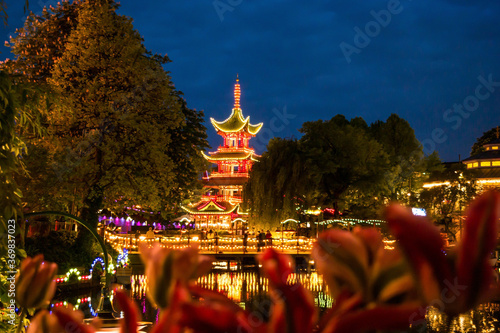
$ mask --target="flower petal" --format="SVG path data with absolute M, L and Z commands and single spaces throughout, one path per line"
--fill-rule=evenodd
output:
M 288 277 L 292 271 L 291 257 L 281 254 L 273 249 L 268 249 L 262 255 L 258 257 L 258 261 L 262 264 L 262 270 L 264 274 L 270 281 L 271 297 L 273 301 L 273 306 L 271 310 L 271 315 L 269 327 L 270 332 L 284 332 L 293 333 L 312 332 L 313 324 L 316 318 L 316 310 L 313 299 L 309 292 L 301 285 L 297 283 L 291 284 L 287 283 Z
M 457 264 L 458 284 L 467 287 L 464 294 L 462 307 L 459 311 L 465 311 L 478 305 L 480 302 L 487 301 L 489 287 L 493 277 L 493 270 L 489 262 L 490 256 L 494 250 L 496 245 L 498 234 L 498 223 L 500 216 L 500 193 L 493 191 L 488 191 L 473 201 L 469 207 L 465 224 L 464 233 L 458 249 L 458 260 Z
M 124 313 L 124 318 L 121 324 L 120 333 L 136 333 L 138 326 L 137 322 L 140 320 L 141 316 L 136 304 L 121 290 L 117 290 L 115 295 L 119 305 L 121 309 Z
M 386 211 L 386 218 L 390 231 L 396 238 L 398 242 L 398 246 L 402 249 L 418 279 L 423 296 L 426 301 L 429 301 L 440 298 L 440 293 L 445 287 L 445 281 L 451 281 L 452 271 L 444 253 L 444 242 L 437 228 L 429 221 L 420 217 L 415 216 L 407 209 L 398 205 L 390 205 Z
M 314 259 L 318 270 L 323 275 L 333 297 L 335 298 L 345 289 L 349 290 L 352 294 L 362 291 L 365 295 L 368 283 L 369 247 L 364 244 L 361 239 L 349 231 L 339 230 L 330 230 L 321 234 L 314 246 L 311 255 Z

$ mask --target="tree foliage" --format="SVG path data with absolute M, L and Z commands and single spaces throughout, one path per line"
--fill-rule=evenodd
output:
M 483 133 L 482 137 L 477 138 L 476 142 L 473 145 L 471 151 L 471 156 L 475 155 L 483 151 L 484 151 L 483 145 L 484 145 L 496 139 L 497 139 L 497 127 L 495 127 Z
M 0 71 L 0 188 L 0 233 L 6 237 L 7 233 L 7 221 L 12 218 L 15 218 L 22 213 L 21 207 L 22 201 L 22 192 L 16 181 L 16 176 L 27 174 L 26 166 L 22 157 L 27 155 L 26 136 L 39 136 L 42 132 L 42 128 L 40 125 L 41 114 L 38 107 L 43 100 L 39 95 L 39 90 L 30 85 L 16 83 L 9 74 L 4 71 Z M 2 242 L 2 251 L 6 247 L 6 243 Z
M 317 192 L 316 196 L 317 206 L 331 206 L 335 209 L 344 208 L 346 193 L 363 198 L 366 194 L 370 196 L 377 196 L 382 189 L 379 185 L 381 184 L 388 161 L 387 156 L 380 143 L 370 137 L 369 133 L 360 126 L 353 126 L 340 114 L 327 121 L 306 122 L 300 131 L 305 134 L 301 139 L 303 150 L 307 159 L 308 170 L 311 176 L 310 185 L 314 185 Z M 354 123 L 358 123 L 358 119 Z
M 463 210 L 477 194 L 477 188 L 473 170 L 465 170 L 465 165 L 460 163 L 450 165 L 445 169 L 441 171 L 436 171 L 431 174 L 431 179 L 446 180 L 450 184 L 442 186 L 437 186 L 423 189 L 420 194 L 420 204 L 426 209 L 432 220 L 442 225 L 450 240 L 457 241 L 457 233 L 459 230 L 459 220 L 462 216 Z
M 48 135 L 42 140 L 34 140 L 30 142 L 41 159 L 29 160 L 36 177 L 22 180 L 24 184 L 46 182 L 47 187 L 40 193 L 31 193 L 29 207 L 52 209 L 54 204 L 73 209 L 73 213 L 96 225 L 98 210 L 104 207 L 119 211 L 137 204 L 151 210 L 166 213 L 176 210 L 179 202 L 197 185 L 196 172 L 203 163 L 199 151 L 208 146 L 202 112 L 190 109 L 163 66 L 170 61 L 168 57 L 150 53 L 144 46 L 142 38 L 133 27 L 131 19 L 117 13 L 118 5 L 112 0 L 65 1 L 45 10 L 41 16 L 30 14 L 24 26 L 11 41 L 11 48 L 17 58 L 4 65 L 10 72 L 20 74 L 24 80 L 46 86 L 57 98 L 57 106 L 46 115 L 44 122 Z
M 372 137 L 380 143 L 387 154 L 390 162 L 389 168 L 385 173 L 385 185 L 389 193 L 389 200 L 406 201 L 413 188 L 418 188 L 415 177 L 417 173 L 424 171 L 422 147 L 416 138 L 413 130 L 407 121 L 392 113 L 385 122 L 381 121 L 377 121 L 370 126 L 370 130 Z
M 246 186 L 245 197 L 253 211 L 254 221 L 258 222 L 262 225 L 266 225 L 266 222 L 275 222 L 283 220 L 290 217 L 296 217 L 299 204 L 305 200 L 310 199 L 305 196 L 309 194 L 308 179 L 305 156 L 301 150 L 299 142 L 295 139 L 288 139 L 274 138 L 269 141 L 267 152 L 264 153 L 260 161 L 253 166 L 250 179 Z
M 254 166 L 246 190 L 246 196 L 254 215 L 274 223 L 287 218 L 301 218 L 300 214 L 307 208 L 334 208 L 336 213 L 349 214 L 357 218 L 373 218 L 377 216 L 379 208 L 390 200 L 399 200 L 416 203 L 418 196 L 411 193 L 418 191 L 430 170 L 441 169 L 441 162 L 436 152 L 424 158 L 421 146 L 407 121 L 394 114 L 385 121 L 378 121 L 368 126 L 362 118 L 358 117 L 348 120 L 342 115 L 338 115 L 327 121 L 320 120 L 304 123 L 300 131 L 304 134 L 300 140 L 290 139 L 273 139 L 269 142 L 268 150 Z

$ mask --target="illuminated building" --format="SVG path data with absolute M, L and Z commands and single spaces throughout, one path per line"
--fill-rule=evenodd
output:
M 466 168 L 476 180 L 476 183 L 479 187 L 479 192 L 491 188 L 500 188 L 500 135 L 498 127 L 497 128 L 496 139 L 493 140 L 483 145 L 483 151 L 467 158 L 462 161 Z M 431 188 L 439 186 L 450 186 L 450 181 L 446 179 L 438 180 L 427 182 L 422 186 L 425 188 Z
M 500 188 L 500 136 L 498 127 L 497 126 L 496 139 L 483 145 L 483 151 L 464 160 L 463 161 L 468 170 L 474 170 L 474 175 L 477 180 L 477 184 L 482 186 L 483 189 L 494 188 Z
M 240 229 L 245 222 L 247 214 L 241 207 L 243 186 L 247 182 L 252 165 L 259 157 L 249 145 L 249 140 L 259 132 L 263 124 L 261 123 L 254 125 L 250 123 L 250 116 L 244 117 L 240 105 L 240 86 L 238 78 L 234 88 L 234 105 L 231 115 L 225 120 L 220 122 L 211 118 L 211 122 L 217 132 L 223 139 L 223 145 L 218 147 L 217 152 L 211 152 L 207 155 L 202 152 L 205 159 L 211 163 L 217 165 L 217 171 L 210 174 L 206 173 L 202 180 L 204 184 L 204 194 L 199 202 L 181 207 L 187 212 L 197 228 L 216 229 Z

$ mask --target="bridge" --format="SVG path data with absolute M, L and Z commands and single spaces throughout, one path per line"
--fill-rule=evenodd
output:
M 105 236 L 106 241 L 116 250 L 120 252 L 124 249 L 134 252 L 139 250 L 139 244 L 146 244 L 151 245 L 158 244 L 165 248 L 174 249 L 181 249 L 189 247 L 194 247 L 199 249 L 200 253 L 205 254 L 222 255 L 232 254 L 247 255 L 254 255 L 271 247 L 281 252 L 291 254 L 309 254 L 316 239 L 302 237 L 294 238 L 274 238 L 270 241 L 266 240 L 260 244 L 256 239 L 250 238 L 247 241 L 247 245 L 245 246 L 241 237 L 232 236 L 207 239 L 199 239 L 199 237 L 172 237 L 155 235 L 154 237 L 148 238 L 141 236 L 137 238 L 132 234 L 113 234 L 106 231 Z

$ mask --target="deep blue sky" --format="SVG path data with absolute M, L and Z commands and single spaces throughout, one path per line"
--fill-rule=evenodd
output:
M 210 143 L 215 149 L 221 142 L 209 121 L 209 116 L 221 121 L 229 115 L 233 104 L 233 89 L 236 73 L 240 75 L 243 114 L 251 116 L 251 123 L 264 122 L 264 129 L 252 142 L 260 153 L 265 149 L 265 144 L 271 135 L 284 137 L 299 136 L 298 130 L 305 121 L 330 118 L 339 113 L 349 118 L 360 116 L 370 123 L 396 113 L 410 122 L 419 140 L 426 143 L 428 152 L 432 141 L 444 161 L 452 161 L 469 156 L 471 146 L 481 134 L 500 123 L 500 2 L 496 0 L 402 0 L 398 6 L 396 1 L 299 1 L 231 0 L 209 1 L 122 0 L 119 13 L 134 18 L 134 26 L 144 38 L 146 47 L 156 53 L 167 54 L 173 62 L 167 66 L 178 89 L 183 91 L 190 107 L 205 110 Z M 5 41 L 23 21 L 23 0 L 8 0 L 9 26 L 1 31 Z M 368 45 L 362 45 L 346 60 L 340 45 L 355 45 L 356 26 L 363 32 L 368 27 L 372 36 Z M 388 9 L 388 5 L 392 11 L 388 25 L 373 24 L 373 13 Z M 479 89 L 480 100 L 475 97 L 480 76 L 497 81 L 499 86 Z M 466 100 L 473 111 L 461 114 L 446 110 Z M 30 9 L 36 13 L 41 11 L 43 5 L 57 3 L 50 0 L 30 0 Z M 282 114 L 285 109 L 289 119 L 277 116 L 276 111 Z M 11 57 L 3 47 L 1 58 Z

